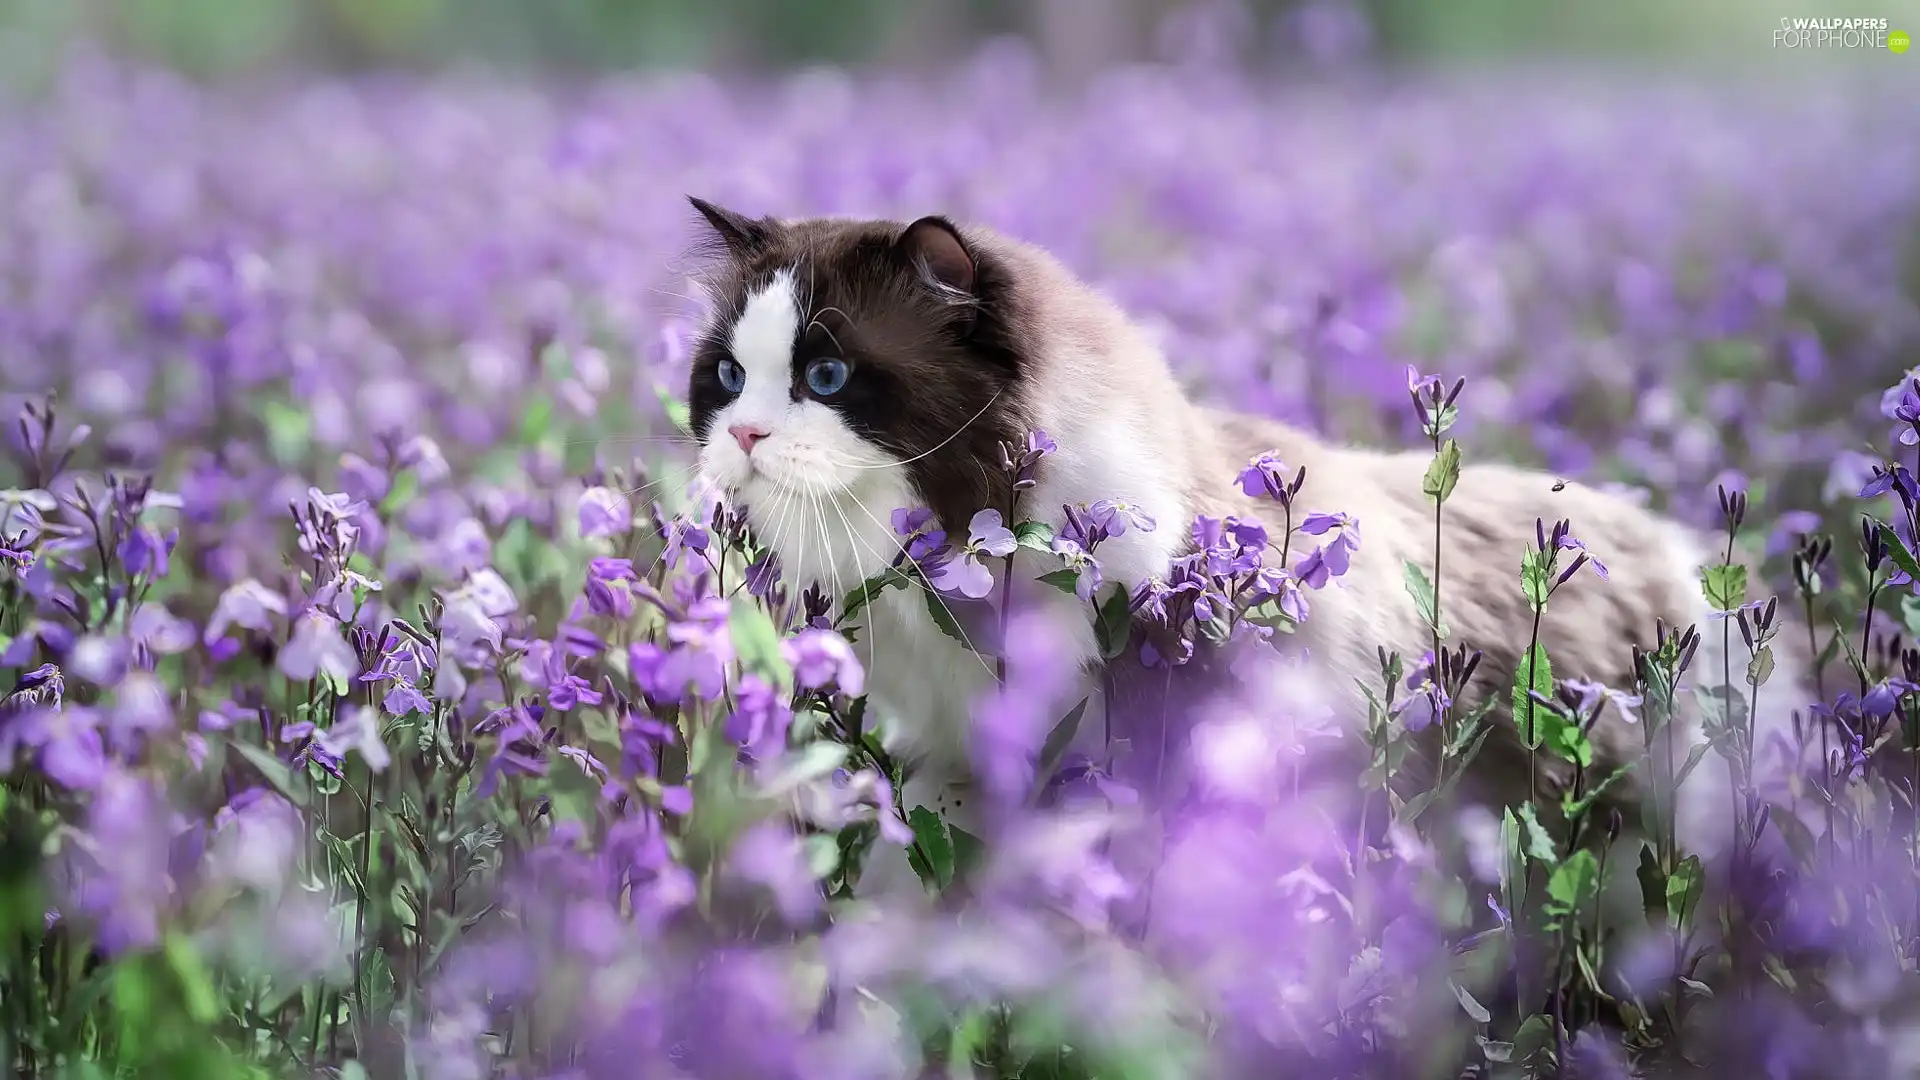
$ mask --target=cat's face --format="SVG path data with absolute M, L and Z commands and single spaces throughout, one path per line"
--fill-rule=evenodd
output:
M 725 252 L 713 282 L 715 313 L 695 347 L 688 397 L 703 479 L 746 510 L 763 536 L 777 526 L 805 534 L 809 509 L 821 529 L 824 504 L 884 522 L 894 507 L 873 502 L 905 500 L 933 508 L 950 530 L 978 509 L 1004 501 L 998 440 L 1015 438 L 1020 356 L 1007 330 L 1007 288 L 996 267 L 942 219 L 925 219 L 908 226 L 888 222 L 752 220 L 695 200 Z

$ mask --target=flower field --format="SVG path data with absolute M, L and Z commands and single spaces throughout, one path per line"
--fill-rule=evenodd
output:
M 1914 526 L 1920 486 L 1920 156 L 1910 95 L 1513 75 L 1295 86 L 1176 66 L 1116 73 L 1081 100 L 1049 95 L 1026 53 L 997 45 L 951 75 L 516 82 L 386 76 L 211 88 L 78 53 L 46 91 L 0 103 L 0 968 L 0 1057 L 17 1077 L 778 1078 L 1860 1077 L 1920 1074 L 1920 570 Z M 950 214 L 1046 245 L 1150 326 L 1195 394 L 1355 440 L 1435 452 L 1428 493 L 1441 519 L 1458 463 L 1502 459 L 1624 489 L 1726 538 L 1726 565 L 1706 572 L 1711 624 L 1644 628 L 1635 687 L 1556 682 L 1545 664 L 1518 687 L 1478 688 L 1543 718 L 1533 752 L 1573 771 L 1573 789 L 1536 807 L 1481 809 L 1393 784 L 1426 726 L 1442 731 L 1441 777 L 1477 753 L 1474 641 L 1382 661 L 1368 716 L 1332 717 L 1268 684 L 1159 748 L 1189 780 L 1176 800 L 1140 782 L 1124 744 L 1095 761 L 1062 752 L 1092 714 L 1036 715 L 1058 629 L 1010 612 L 972 747 L 990 828 L 978 836 L 913 803 L 861 695 L 884 650 L 862 633 L 861 608 L 884 588 L 993 600 L 1019 545 L 1057 556 L 1116 670 L 1166 672 L 1284 645 L 1366 536 L 1329 491 L 1270 457 L 1247 463 L 1243 487 L 1299 510 L 1286 538 L 1235 521 L 1146 522 L 1110 505 L 1074 508 L 1065 530 L 996 517 L 949 538 L 912 507 L 890 508 L 908 558 L 870 583 L 788 584 L 740 519 L 693 499 L 684 373 L 699 312 L 690 193 L 753 213 Z M 1700 637 L 1728 641 L 1735 663 L 1702 692 L 1737 774 L 1777 749 L 1744 737 L 1789 619 L 1820 665 L 1798 732 L 1827 767 L 1778 791 L 1747 784 L 1729 814 L 1746 843 L 1724 867 L 1675 849 L 1666 792 L 1637 823 L 1601 813 L 1587 730 L 1611 708 L 1657 742 Z M 1128 527 L 1192 529 L 1199 551 L 1132 596 L 1099 578 L 1099 541 Z M 1605 564 L 1572 520 L 1512 554 L 1512 585 L 1548 620 L 1557 584 Z M 862 870 L 903 849 L 919 882 L 883 889 Z M 1447 583 L 1418 580 L 1406 599 L 1445 623 Z M 1329 781 L 1314 765 L 1338 745 L 1372 765 Z M 1260 561 L 1268 540 L 1313 553 L 1297 575 Z M 1050 439 L 1034 432 L 1007 468 L 1044 470 Z

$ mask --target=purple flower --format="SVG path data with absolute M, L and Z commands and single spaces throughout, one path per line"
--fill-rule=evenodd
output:
M 1300 580 L 1310 588 L 1319 589 L 1324 587 L 1330 579 L 1342 576 L 1350 569 L 1351 557 L 1359 545 L 1359 522 L 1345 513 L 1312 513 L 1299 526 L 1300 532 L 1312 535 L 1321 535 L 1331 531 L 1335 534 L 1331 539 L 1310 553 L 1301 563 L 1296 571 Z
M 891 524 L 896 534 L 904 538 L 914 536 L 922 532 L 934 523 L 935 517 L 932 509 L 921 508 L 895 508 L 891 513 Z
M 1569 534 L 1563 534 L 1558 541 L 1558 548 L 1562 550 L 1572 550 L 1579 553 L 1572 564 L 1562 573 L 1557 583 L 1563 583 L 1572 577 L 1583 564 L 1590 566 L 1595 574 L 1603 581 L 1609 580 L 1609 572 L 1606 566 L 1590 552 L 1584 543 Z
M 426 696 L 411 683 L 399 681 L 387 691 L 382 700 L 383 707 L 390 715 L 403 716 L 416 712 L 429 715 L 433 712 L 431 703 Z
M 1423 375 L 1412 364 L 1406 364 L 1405 369 L 1405 378 L 1406 388 L 1410 394 L 1419 395 L 1423 390 L 1430 393 L 1440 390 L 1443 380 L 1437 375 Z
M 210 643 L 224 636 L 229 626 L 236 625 L 265 634 L 272 630 L 272 616 L 284 616 L 288 613 L 285 599 L 253 579 L 248 578 L 228 588 L 220 597 L 202 635 L 203 641 Z
M 400 467 L 413 470 L 423 486 L 430 487 L 447 478 L 451 471 L 438 443 L 430 437 L 423 435 L 415 435 L 403 442 L 397 451 L 397 462 Z
M 592 539 L 621 535 L 631 529 L 633 521 L 632 507 L 623 493 L 604 486 L 595 486 L 587 489 L 579 498 L 577 513 L 581 537 Z
M 864 692 L 864 673 L 850 646 L 841 634 L 829 630 L 808 629 L 781 643 L 782 655 L 793 668 L 797 682 L 804 689 L 819 690 L 836 685 L 841 693 L 855 698 Z
M 756 758 L 764 760 L 773 758 L 785 747 L 792 714 L 784 697 L 756 675 L 749 674 L 743 677 L 735 693 L 735 709 L 726 719 L 725 730 L 728 739 Z
M 146 525 L 136 525 L 127 531 L 118 548 L 117 554 L 130 575 L 156 579 L 167 576 L 170 565 L 170 556 L 179 538 L 178 529 L 171 530 L 163 537 Z
M 999 511 L 984 509 L 975 514 L 969 524 L 970 536 L 963 553 L 929 570 L 923 562 L 922 568 L 928 572 L 930 582 L 936 590 L 956 593 L 972 599 L 980 599 L 990 595 L 995 579 L 983 560 L 987 557 L 1003 557 L 1012 553 L 1017 547 L 1017 541 L 1012 532 L 1003 526 Z
M 717 699 L 726 685 L 726 666 L 735 656 L 727 628 L 728 602 L 711 596 L 695 604 L 685 619 L 672 622 L 668 625 L 669 649 L 650 642 L 640 642 L 629 646 L 629 665 L 633 680 L 653 699 L 664 703 L 678 703 L 689 693 L 703 700 Z
M 41 706 L 9 718 L 0 727 L 0 772 L 11 770 L 22 750 L 31 751 L 31 759 L 50 780 L 68 790 L 90 791 L 99 784 L 107 768 L 99 712 L 88 707 L 68 705 L 51 707 Z
M 1883 719 L 1892 715 L 1901 697 L 1915 691 L 1915 686 L 1900 678 L 1893 678 L 1882 681 L 1873 687 L 1860 699 L 1861 711 L 1865 716 L 1876 719 Z
M 584 591 L 588 606 L 594 615 L 624 620 L 632 617 L 634 609 L 633 595 L 629 585 L 637 579 L 631 560 L 624 558 L 596 557 L 590 561 Z
M 296 681 L 306 681 L 324 674 L 336 684 L 346 684 L 359 673 L 359 659 L 343 633 L 341 623 L 330 615 L 317 611 L 309 611 L 295 620 L 291 639 L 279 651 L 276 664 L 281 673 Z
M 173 615 L 163 604 L 151 601 L 140 606 L 129 619 L 128 636 L 132 643 L 156 655 L 171 655 L 183 652 L 192 647 L 196 637 L 191 624 Z
M 764 822 L 749 828 L 735 840 L 726 864 L 730 872 L 749 882 L 767 888 L 783 917 L 790 923 L 799 923 L 814 911 L 821 899 L 805 851 L 798 838 L 779 826 Z
M 680 518 L 667 525 L 667 541 L 661 560 L 670 568 L 676 567 L 685 551 L 703 555 L 709 547 L 710 537 L 706 529 L 698 524 Z
M 1093 503 L 1089 510 L 1094 523 L 1112 537 L 1123 536 L 1130 525 L 1144 532 L 1154 530 L 1156 526 L 1154 519 L 1138 507 L 1124 501 L 1105 499 Z
M 758 598 L 766 598 L 774 593 L 780 581 L 780 570 L 777 556 L 773 551 L 769 550 L 746 567 L 746 586 L 749 595 Z
M 1290 503 L 1293 494 L 1286 473 L 1287 468 L 1274 449 L 1259 454 L 1242 470 L 1237 479 L 1241 489 L 1248 497 L 1264 498 L 1285 504 Z
M 571 746 L 561 745 L 557 750 L 560 756 L 569 759 L 587 778 L 605 780 L 608 774 L 606 766 L 586 750 Z
M 1637 723 L 1642 702 L 1641 696 L 1619 691 L 1600 683 L 1574 679 L 1561 680 L 1562 685 L 1579 695 L 1577 710 L 1581 716 L 1591 716 L 1603 700 L 1612 705 L 1622 721 L 1629 723 Z
M 678 785 L 661 788 L 660 800 L 662 808 L 678 816 L 684 816 L 692 812 L 694 805 L 693 793 L 689 787 Z
M 1066 568 L 1075 571 L 1075 593 L 1082 602 L 1091 602 L 1104 580 L 1100 565 L 1096 558 L 1081 547 L 1080 543 L 1064 534 L 1056 534 L 1051 544 L 1052 550 L 1060 556 Z
M 350 705 L 343 710 L 332 726 L 317 733 L 317 742 L 326 752 L 336 758 L 344 760 L 350 751 L 358 753 L 373 772 L 383 771 L 390 764 L 390 754 L 380 738 L 379 722 L 374 710 L 362 705 Z

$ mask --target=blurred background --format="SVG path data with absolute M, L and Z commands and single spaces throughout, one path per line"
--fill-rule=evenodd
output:
M 1014 34 L 1032 41 L 1057 76 L 1083 76 L 1111 64 L 1206 48 L 1244 62 L 1275 65 L 1367 55 L 1391 62 L 1438 63 L 1603 57 L 1621 61 L 1780 65 L 1769 35 L 1780 17 L 1874 17 L 1919 26 L 1920 0 L 1614 0 L 1562 3 L 1521 0 L 1256 0 L 1236 5 L 1229 20 L 1181 19 L 1182 0 L 385 0 L 3 0 L 0 19 L 7 50 L 0 67 L 17 78 L 45 71 L 61 42 L 84 36 L 200 75 L 245 72 L 296 65 L 340 69 L 481 63 L 583 72 L 613 68 L 778 69 L 822 63 L 912 67 L 964 56 L 985 39 Z M 1848 59 L 1837 51 L 1800 51 L 1797 63 Z

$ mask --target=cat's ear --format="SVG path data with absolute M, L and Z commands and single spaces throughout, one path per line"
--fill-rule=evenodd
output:
M 689 194 L 688 201 L 705 220 L 728 253 L 738 258 L 752 255 L 768 247 L 773 240 L 778 227 L 776 222 L 769 218 L 753 219 Z
M 905 265 L 943 288 L 972 297 L 976 283 L 976 262 L 955 226 L 942 216 L 926 216 L 908 225 L 893 246 L 894 255 Z

